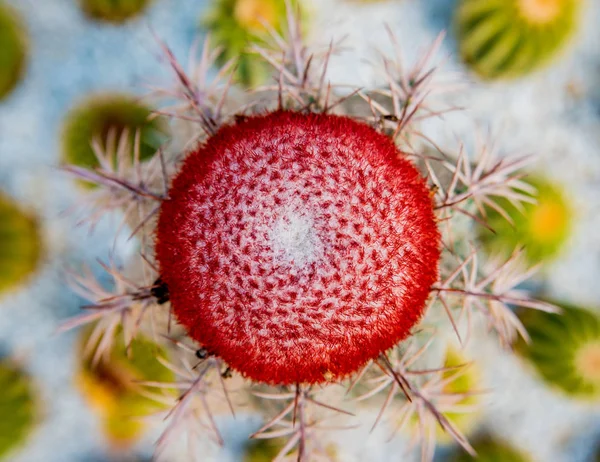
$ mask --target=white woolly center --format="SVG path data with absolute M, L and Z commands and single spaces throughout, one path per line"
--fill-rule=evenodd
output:
M 280 216 L 276 221 L 273 228 L 270 233 L 271 246 L 274 251 L 279 254 L 283 254 L 286 259 L 298 267 L 302 267 L 316 260 L 320 252 L 322 246 L 319 238 L 316 232 L 313 220 L 310 216 L 292 211 L 288 211 Z

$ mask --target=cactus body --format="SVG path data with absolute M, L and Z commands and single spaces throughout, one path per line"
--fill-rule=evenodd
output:
M 460 52 L 465 62 L 484 79 L 519 77 L 547 63 L 567 42 L 576 29 L 580 0 L 461 0 L 456 13 L 456 23 Z
M 3 459 L 21 445 L 34 427 L 36 419 L 36 401 L 30 380 L 21 369 L 5 359 L 1 359 L 0 364 L 0 406 L 0 459 Z
M 77 382 L 84 395 L 101 416 L 105 433 L 111 443 L 118 447 L 127 446 L 141 435 L 145 427 L 142 418 L 163 408 L 162 404 L 142 395 L 140 381 L 168 382 L 173 380 L 173 374 L 155 358 L 166 357 L 163 348 L 142 337 L 138 337 L 131 343 L 129 356 L 126 355 L 125 347 L 122 341 L 115 342 L 109 356 L 102 358 L 95 366 L 90 358 L 82 358 L 82 365 L 77 378 Z M 82 340 L 87 340 L 89 334 L 85 333 Z
M 152 0 L 80 0 L 80 5 L 84 13 L 90 18 L 95 20 L 113 23 L 122 23 L 141 14 L 147 7 Z
M 357 380 L 363 389 L 359 401 L 385 395 L 377 423 L 397 396 L 403 401 L 406 425 L 414 414 L 420 421 L 424 455 L 430 452 L 438 423 L 464 445 L 444 414 L 448 412 L 457 423 L 473 402 L 469 383 L 444 374 L 438 349 L 426 369 L 417 369 L 416 362 L 441 331 L 418 325 L 426 309 L 437 310 L 453 325 L 455 311 L 462 320 L 483 314 L 503 339 L 512 338 L 515 323 L 511 305 L 519 301 L 528 307 L 536 304 L 527 294 L 513 286 L 524 280 L 515 257 L 492 269 L 479 264 L 469 230 L 454 212 L 481 221 L 466 208 L 501 197 L 516 197 L 523 186 L 519 162 L 487 156 L 472 172 L 462 156 L 455 163 L 451 156 L 417 156 L 425 164 L 420 172 L 413 155 L 400 151 L 417 132 L 417 120 L 431 114 L 418 95 L 429 93 L 429 53 L 407 74 L 399 56 L 384 63 L 393 81 L 369 103 L 353 101 L 365 95 L 338 95 L 325 79 L 331 47 L 315 53 L 302 45 L 300 20 L 289 13 L 289 36 L 277 40 L 278 51 L 260 50 L 275 67 L 283 60 L 278 93 L 271 90 L 243 92 L 251 107 L 237 105 L 238 90 L 231 90 L 222 67 L 213 84 L 203 72 L 216 56 L 205 43 L 197 76 L 187 77 L 171 53 L 167 55 L 181 85 L 177 109 L 184 120 L 196 111 L 191 129 L 198 144 L 182 155 L 167 160 L 160 194 L 138 189 L 136 170 L 118 175 L 126 194 L 102 182 L 97 205 L 122 199 L 153 208 L 139 225 L 144 261 L 131 278 L 116 268 L 106 268 L 116 284 L 112 291 L 98 291 L 96 278 L 90 276 L 79 283 L 90 292 L 91 305 L 85 308 L 99 313 L 101 327 L 123 324 L 129 332 L 145 313 L 161 314 L 160 330 L 171 333 L 171 312 L 178 322 L 177 345 L 183 349 L 176 384 L 190 391 L 171 414 L 162 442 L 166 441 L 187 417 L 205 414 L 207 427 L 218 440 L 219 430 L 203 397 L 205 392 L 235 390 L 254 394 L 256 385 L 267 388 L 254 399 L 276 402 L 260 409 L 265 424 L 252 436 L 258 439 L 286 437 L 285 450 L 296 459 L 316 461 L 315 453 L 324 452 L 319 434 L 323 418 L 346 419 L 343 388 L 351 392 Z M 257 28 L 255 9 L 269 3 L 249 1 L 231 4 L 230 14 L 249 28 Z M 430 161 L 451 172 L 449 183 L 433 174 Z M 458 222 L 461 242 L 453 242 Z M 442 246 L 441 228 L 448 231 Z M 494 280 L 507 281 L 497 288 Z
M 169 288 L 173 310 L 192 338 L 225 360 L 229 366 L 256 381 L 277 384 L 323 382 L 348 375 L 407 336 L 421 316 L 431 287 L 437 278 L 440 238 L 428 188 L 417 169 L 400 154 L 389 138 L 366 125 L 344 117 L 278 111 L 225 127 L 197 151 L 190 153 L 161 208 L 157 231 L 156 252 L 162 278 Z
M 286 441 L 283 441 L 275 439 L 263 439 L 259 440 L 250 441 L 245 449 L 243 458 L 243 462 L 270 462 L 278 455 L 285 445 Z
M 446 384 L 443 389 L 443 393 L 448 396 L 457 395 L 455 406 L 465 408 L 466 412 L 446 412 L 445 415 L 463 434 L 469 434 L 473 429 L 477 421 L 478 413 L 467 409 L 477 406 L 479 401 L 478 396 L 473 394 L 477 392 L 480 388 L 480 380 L 479 371 L 476 364 L 468 364 L 468 359 L 457 349 L 453 347 L 449 347 L 446 353 L 446 357 L 444 363 L 444 368 L 451 368 L 461 366 L 465 369 L 457 371 L 450 369 L 443 374 L 443 379 L 448 379 L 456 376 L 452 381 Z M 440 428 L 438 428 L 438 436 L 442 442 L 451 442 L 450 436 Z
M 2 2 L 0 2 L 0 101 L 11 92 L 20 80 L 25 72 L 27 48 L 27 40 L 23 25 L 14 11 Z
M 528 262 L 533 265 L 551 260 L 560 252 L 569 236 L 571 227 L 571 212 L 563 193 L 558 186 L 546 180 L 539 178 L 526 179 L 537 191 L 535 204 L 527 203 L 523 204 L 523 212 L 517 209 L 506 199 L 501 199 L 496 202 L 507 212 L 513 223 L 511 223 L 495 209 L 486 206 L 487 223 L 494 232 L 480 227 L 479 237 L 489 253 L 501 253 L 508 256 L 517 247 L 523 246 Z
M 561 304 L 563 311 L 560 315 L 525 309 L 519 316 L 531 338 L 529 345 L 523 341 L 517 342 L 517 351 L 532 364 L 545 381 L 572 397 L 598 399 L 600 395 L 600 318 L 591 312 L 574 306 Z
M 264 82 L 268 76 L 270 71 L 269 65 L 256 54 L 249 50 L 252 43 L 263 44 L 263 38 L 267 36 L 269 26 L 280 33 L 283 31 L 286 18 L 285 0 L 218 0 L 213 8 L 204 21 L 205 27 L 211 32 L 214 45 L 222 48 L 222 52 L 219 58 L 219 63 L 223 64 L 232 59 L 237 59 L 237 79 L 240 84 L 251 87 Z
M 456 455 L 450 460 L 453 462 L 469 462 L 473 461 L 484 462 L 530 462 L 531 458 L 522 452 L 507 443 L 488 436 L 483 436 L 472 442 L 473 447 L 477 453 L 476 458 L 465 452 Z
M 23 210 L 10 199 L 0 193 L 0 293 L 16 287 L 21 283 L 38 268 L 42 254 L 42 242 L 40 229 L 38 221 Z

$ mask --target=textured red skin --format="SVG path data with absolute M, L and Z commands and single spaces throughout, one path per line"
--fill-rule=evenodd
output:
M 155 248 L 162 279 L 167 283 L 174 313 L 191 337 L 249 379 L 274 384 L 317 383 L 346 376 L 407 337 L 421 317 L 432 285 L 437 279 L 440 254 L 440 237 L 428 188 L 416 168 L 397 149 L 391 140 L 368 126 L 345 117 L 280 111 L 253 117 L 224 128 L 187 156 L 160 211 Z M 304 236 L 314 244 L 306 258 L 292 250 L 273 229 L 288 229 L 292 221 L 308 224 Z

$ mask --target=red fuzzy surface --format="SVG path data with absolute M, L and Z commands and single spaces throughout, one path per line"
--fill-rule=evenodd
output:
M 437 280 L 440 238 L 428 188 L 416 168 L 401 155 L 390 139 L 366 125 L 341 116 L 277 112 L 251 117 L 236 125 L 225 127 L 187 157 L 160 211 L 155 250 L 163 279 L 168 286 L 174 313 L 191 337 L 249 379 L 274 384 L 313 383 L 344 377 L 407 337 L 422 315 L 432 284 Z

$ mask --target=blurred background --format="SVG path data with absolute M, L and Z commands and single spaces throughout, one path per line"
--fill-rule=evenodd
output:
M 303 25 L 309 42 L 327 45 L 332 38 L 343 39 L 341 49 L 333 56 L 327 77 L 338 83 L 374 89 L 385 81 L 374 65 L 382 52 L 393 52 L 385 25 L 395 34 L 405 62 L 414 63 L 443 30 L 446 34 L 442 43 L 440 72 L 461 88 L 445 95 L 446 104 L 466 109 L 428 122 L 423 128 L 438 145 L 456 148 L 459 138 L 475 144 L 479 135 L 492 139 L 498 151 L 536 154 L 531 180 L 539 192 L 539 203 L 513 215 L 514 227 L 498 222 L 493 235 L 481 234 L 482 246 L 497 250 L 520 243 L 526 245 L 528 260 L 543 267 L 528 288 L 566 308 L 564 319 L 522 319 L 532 333 L 532 345 L 517 355 L 503 350 L 483 333 L 472 340 L 468 355 L 477 368 L 477 379 L 486 393 L 472 431 L 480 449 L 480 461 L 600 461 L 600 144 L 600 0 L 317 0 L 303 2 Z M 113 255 L 124 259 L 136 250 L 134 241 L 114 240 L 119 217 L 103 216 L 91 232 L 73 209 L 86 191 L 58 169 L 65 162 L 87 165 L 92 134 L 105 135 L 107 121 L 143 128 L 143 144 L 157 146 L 166 132 L 159 122 L 146 126 L 152 103 L 140 102 L 139 96 L 169 86 L 172 76 L 155 37 L 165 42 L 182 63 L 187 63 L 195 46 L 210 32 L 214 46 L 222 46 L 221 62 L 238 57 L 237 83 L 243 87 L 267 82 L 270 72 L 245 50 L 263 19 L 280 30 L 283 1 L 271 0 L 0 0 L 0 459 L 17 462 L 64 462 L 150 460 L 160 424 L 133 428 L 121 425 L 119 415 L 106 415 L 106 409 L 121 405 L 103 386 L 112 379 L 87 374 L 77 332 L 56 333 L 58 325 L 85 304 L 65 283 L 64 268 L 86 265 L 99 274 L 98 260 Z M 387 443 L 385 434 L 362 429 L 340 436 L 347 451 L 338 460 L 375 461 L 414 460 L 404 455 L 403 440 Z M 223 417 L 218 421 L 227 442 L 225 448 L 206 447 L 205 460 L 269 460 L 268 449 L 251 459 L 244 439 L 258 425 L 252 414 L 235 419 Z M 438 460 L 459 460 L 456 447 L 442 445 Z M 175 449 L 165 461 L 187 460 Z M 585 376 L 572 379 L 572 368 Z

